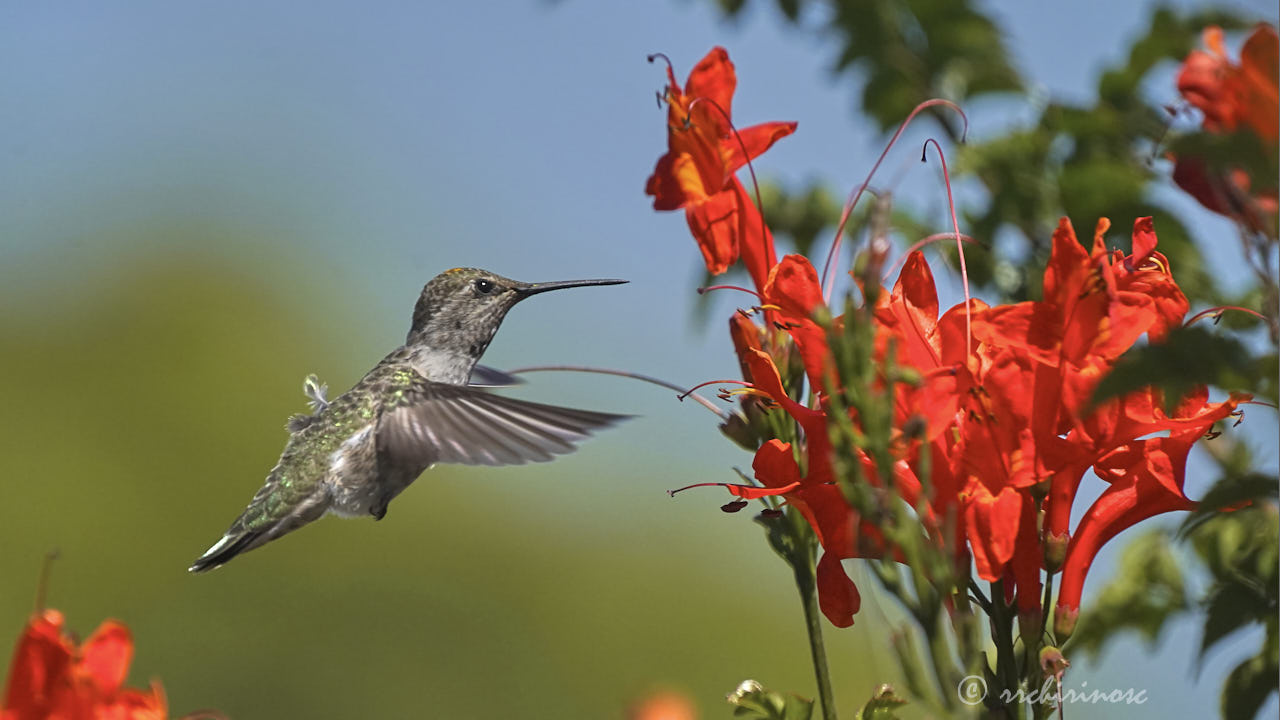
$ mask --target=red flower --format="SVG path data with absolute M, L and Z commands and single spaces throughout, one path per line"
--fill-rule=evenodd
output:
M 15 650 L 0 717 L 4 720 L 163 720 L 168 713 L 163 690 L 156 684 L 148 691 L 122 687 L 133 652 L 132 641 L 127 627 L 115 621 L 107 620 L 79 647 L 62 634 L 63 616 L 55 610 L 46 610 L 31 619 Z
M 669 105 L 668 132 L 669 151 L 660 159 L 646 186 L 646 194 L 654 196 L 655 210 L 685 209 L 689 227 L 699 245 L 710 273 L 721 274 L 741 256 L 758 289 L 762 288 L 775 261 L 771 236 L 761 220 L 760 213 L 735 174 L 749 160 L 765 152 L 776 140 L 795 131 L 795 122 L 764 123 L 734 132 L 731 125 L 731 103 L 736 84 L 735 69 L 724 49 L 716 46 L 694 67 L 683 89 L 677 84 L 672 69 L 668 66 L 669 85 L 664 96 Z
M 1143 520 L 1168 511 L 1194 509 L 1197 505 L 1183 493 L 1187 456 L 1192 446 L 1214 423 L 1227 417 L 1248 396 L 1236 395 L 1221 403 L 1207 402 L 1207 390 L 1202 389 L 1183 402 L 1172 416 L 1178 427 L 1167 436 L 1131 440 L 1114 448 L 1098 459 L 1094 466 L 1096 474 L 1110 485 L 1087 511 L 1067 546 L 1055 616 L 1055 631 L 1060 642 L 1073 632 L 1078 615 L 1083 585 L 1089 569 L 1100 548 L 1119 532 Z
M 1260 24 L 1243 45 L 1240 65 L 1233 64 L 1225 54 L 1221 29 L 1214 26 L 1205 30 L 1204 40 L 1209 52 L 1197 50 L 1189 54 L 1177 79 L 1178 89 L 1191 104 L 1203 112 L 1203 128 L 1210 133 L 1227 133 L 1246 129 L 1261 139 L 1266 149 L 1274 154 L 1278 133 L 1278 65 L 1280 61 L 1280 46 L 1275 29 Z M 1175 161 L 1173 180 L 1209 210 L 1234 218 L 1257 231 L 1267 226 L 1263 216 L 1274 216 L 1279 206 L 1273 178 L 1253 178 L 1239 168 L 1222 171 L 1213 170 L 1203 157 L 1179 156 Z M 1260 191 L 1254 189 L 1255 183 L 1263 183 Z
M 1277 98 L 1277 65 L 1280 60 L 1280 46 L 1275 29 L 1260 24 L 1243 45 L 1240 65 L 1233 64 L 1226 56 L 1221 28 L 1211 26 L 1205 30 L 1204 41 L 1209 51 L 1194 50 L 1189 54 L 1177 79 L 1178 89 L 1188 101 L 1204 113 L 1204 129 L 1214 132 L 1231 132 L 1242 126 L 1247 127 L 1272 146 L 1276 144 L 1278 131 Z
M 817 272 L 807 258 L 793 254 L 787 256 L 772 268 L 762 289 L 763 299 L 768 307 L 777 308 L 770 317 L 778 322 L 789 332 L 799 352 L 814 392 L 824 392 L 826 388 L 829 353 L 825 330 L 814 321 L 814 312 L 825 306 Z

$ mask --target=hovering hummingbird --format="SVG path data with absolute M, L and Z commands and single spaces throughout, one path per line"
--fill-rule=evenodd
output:
M 221 539 L 190 566 L 191 573 L 209 570 L 332 512 L 342 516 L 385 517 L 388 503 L 433 464 L 505 465 L 552 460 L 553 455 L 568 453 L 593 431 L 613 425 L 629 416 L 551 406 L 496 395 L 476 386 L 511 384 L 515 380 L 502 372 L 476 365 L 509 310 L 521 300 L 542 292 L 584 286 L 621 284 L 625 280 L 603 279 L 541 283 L 517 282 L 477 268 L 454 268 L 427 282 L 417 302 L 405 344 L 390 353 L 349 390 L 329 402 L 325 388 L 311 375 L 304 384 L 313 413 L 293 416 L 287 425 L 290 435 L 281 457 L 247 507 Z

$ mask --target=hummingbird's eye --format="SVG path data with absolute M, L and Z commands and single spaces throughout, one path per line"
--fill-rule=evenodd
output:
M 488 279 L 480 278 L 473 281 L 473 286 L 478 294 L 490 294 L 496 289 L 496 285 Z

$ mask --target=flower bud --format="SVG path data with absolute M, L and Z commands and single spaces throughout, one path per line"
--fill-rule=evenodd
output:
M 1046 533 L 1044 541 L 1044 567 L 1050 574 L 1058 572 L 1064 563 L 1070 538 L 1070 533 L 1056 534 L 1050 531 Z

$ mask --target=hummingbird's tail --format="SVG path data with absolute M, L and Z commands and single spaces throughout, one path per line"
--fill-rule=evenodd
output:
M 222 566 L 236 556 L 267 542 L 263 532 L 247 531 L 238 532 L 229 531 L 222 539 L 210 548 L 188 568 L 189 572 L 200 573 Z
M 238 555 L 261 546 L 321 517 L 328 507 L 327 494 L 321 491 L 296 503 L 272 512 L 273 505 L 270 501 L 275 483 L 274 473 L 266 485 L 259 491 L 243 514 L 235 520 L 221 539 L 211 547 L 189 567 L 189 572 L 198 573 L 219 567 Z

